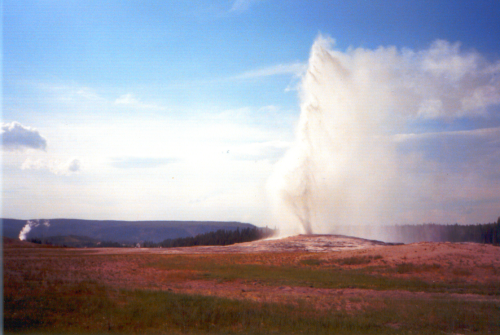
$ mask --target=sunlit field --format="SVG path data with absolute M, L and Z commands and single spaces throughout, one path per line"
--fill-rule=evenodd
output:
M 500 253 L 498 247 L 478 244 L 425 243 L 340 252 L 320 253 L 291 252 L 287 253 L 199 254 L 166 254 L 158 249 L 140 253 L 133 249 L 119 253 L 114 249 L 72 249 L 43 247 L 26 243 L 8 241 L 4 245 L 4 327 L 6 333 L 86 334 L 105 333 L 130 334 L 254 334 L 265 333 L 288 334 L 416 334 L 457 333 L 491 334 L 500 332 Z

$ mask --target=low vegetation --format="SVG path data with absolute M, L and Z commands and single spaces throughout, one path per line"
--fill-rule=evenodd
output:
M 391 274 L 411 274 L 428 273 L 441 268 L 438 264 L 432 264 L 416 265 L 412 263 L 406 263 L 396 264 L 395 268 L 390 266 L 371 266 L 356 268 L 338 266 L 336 259 L 331 262 L 308 258 L 299 262 L 300 266 L 295 263 L 283 263 L 279 266 L 272 264 L 263 264 L 259 261 L 247 263 L 245 255 L 224 256 L 220 258 L 211 256 L 167 255 L 159 257 L 154 257 L 154 261 L 141 265 L 147 268 L 180 271 L 185 271 L 190 274 L 189 279 L 215 280 L 221 282 L 243 281 L 249 283 L 258 283 L 271 286 L 282 286 L 309 287 L 331 289 L 343 289 L 350 288 L 380 290 L 406 290 L 412 292 L 457 293 L 468 293 L 500 296 L 500 282 L 493 281 L 488 283 L 466 282 L 460 277 L 470 275 L 460 267 L 453 267 L 437 274 L 441 280 L 427 280 L 417 277 L 398 277 Z M 373 259 L 377 256 L 359 259 Z
M 500 260 L 497 247 L 486 245 L 464 245 L 440 244 L 448 254 L 431 254 L 423 261 L 418 259 L 437 248 L 436 244 L 424 244 L 415 249 L 410 246 L 393 246 L 364 251 L 354 251 L 326 253 L 293 252 L 238 254 L 164 254 L 165 250 L 103 249 L 77 249 L 55 248 L 16 241 L 4 245 L 4 333 L 17 334 L 323 334 L 500 334 Z
M 441 265 L 436 263 L 430 264 L 416 265 L 412 263 L 408 263 L 404 262 L 396 265 L 396 272 L 399 274 L 413 273 L 417 273 L 433 271 L 437 270 L 441 268 Z
M 10 333 L 51 333 L 64 334 L 83 333 L 92 334 L 101 333 L 152 334 L 270 334 L 404 334 L 416 331 L 420 334 L 452 333 L 461 332 L 486 333 L 499 331 L 498 318 L 498 303 L 484 302 L 465 303 L 456 301 L 438 300 L 429 301 L 414 299 L 404 301 L 398 300 L 378 299 L 370 301 L 370 306 L 354 313 L 343 310 L 330 309 L 319 312 L 306 303 L 293 304 L 263 303 L 206 296 L 181 294 L 146 290 L 117 290 L 90 282 L 82 282 L 74 285 L 52 286 L 50 290 L 33 290 L 30 295 L 19 297 L 8 294 L 5 298 L 5 332 Z

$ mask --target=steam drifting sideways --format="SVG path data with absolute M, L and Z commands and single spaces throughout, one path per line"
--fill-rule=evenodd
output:
M 43 223 L 39 223 L 41 222 L 38 220 L 28 220 L 26 224 L 21 230 L 19 236 L 19 240 L 23 241 L 27 239 L 27 236 L 31 229 L 40 225 L 41 224 L 47 227 L 51 226 L 49 220 L 44 220 Z
M 371 50 L 361 48 L 342 51 L 335 50 L 333 39 L 319 36 L 312 47 L 307 73 L 303 76 L 300 90 L 301 110 L 295 143 L 277 165 L 269 184 L 277 220 L 283 233 L 333 233 L 336 227 L 350 225 L 383 225 L 400 223 L 447 222 L 461 222 L 469 220 L 481 220 L 479 212 L 495 217 L 500 201 L 498 190 L 500 177 L 497 172 L 485 171 L 478 166 L 477 160 L 498 165 L 500 158 L 499 144 L 500 62 L 492 63 L 474 51 L 462 52 L 460 44 L 439 40 L 433 43 L 429 49 L 421 51 L 383 47 Z M 469 120 L 494 120 L 497 125 L 472 128 L 462 127 Z M 482 206 L 470 207 L 471 197 Z M 443 131 L 455 127 L 456 131 Z

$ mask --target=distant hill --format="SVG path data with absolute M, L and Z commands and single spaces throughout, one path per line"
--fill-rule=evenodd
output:
M 41 224 L 35 227 L 32 227 L 26 237 L 30 239 L 36 238 L 41 239 L 56 236 L 83 236 L 100 241 L 108 241 L 124 243 L 135 243 L 144 241 L 159 242 L 169 239 L 185 237 L 192 237 L 197 235 L 222 229 L 227 230 L 232 230 L 256 227 L 249 223 L 232 222 L 204 221 L 130 221 L 63 219 L 47 219 L 49 223 L 48 226 Z M 1 219 L 2 223 L 2 232 L 4 237 L 18 239 L 20 232 L 27 223 L 27 220 L 7 219 Z M 44 222 L 46 219 L 39 219 L 40 223 Z

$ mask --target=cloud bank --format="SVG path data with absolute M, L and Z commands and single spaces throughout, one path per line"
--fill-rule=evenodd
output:
M 444 125 L 451 122 L 498 116 L 500 100 L 500 62 L 490 62 L 475 51 L 462 51 L 460 44 L 440 40 L 433 43 L 428 50 L 416 51 L 391 47 L 380 47 L 374 50 L 360 48 L 341 51 L 334 49 L 334 40 L 320 36 L 313 45 L 307 72 L 303 77 L 300 90 L 301 112 L 296 141 L 276 169 L 269 183 L 278 222 L 282 223 L 281 230 L 293 232 L 333 232 L 337 227 L 345 225 L 377 225 L 401 223 L 444 222 L 470 223 L 474 219 L 481 220 L 485 214 L 496 218 L 500 198 L 497 194 L 500 180 L 494 166 L 477 162 L 500 163 L 500 147 L 498 143 L 498 129 L 455 132 L 414 135 L 410 130 L 417 124 L 431 123 Z
M 47 142 L 45 138 L 42 137 L 36 129 L 26 126 L 14 121 L 10 123 L 2 123 L 0 136 L 4 150 L 17 150 L 21 151 L 27 149 L 44 150 L 45 152 L 47 146 Z

